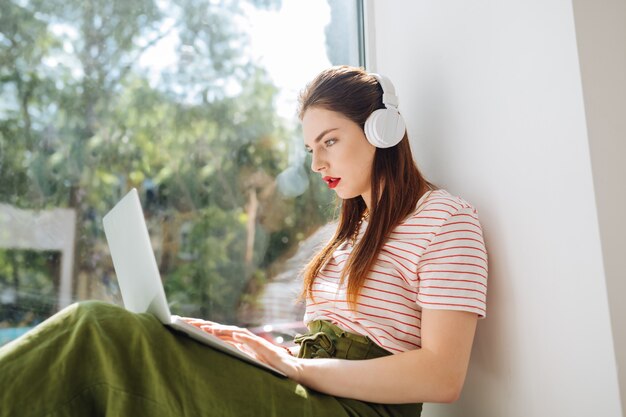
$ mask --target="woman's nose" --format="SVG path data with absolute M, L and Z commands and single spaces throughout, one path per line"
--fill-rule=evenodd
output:
M 312 156 L 311 166 L 311 170 L 314 172 L 320 172 L 325 169 L 327 168 L 327 163 L 319 154 L 313 153 Z

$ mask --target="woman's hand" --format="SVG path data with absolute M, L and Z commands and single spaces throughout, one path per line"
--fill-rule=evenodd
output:
M 302 360 L 292 356 L 289 350 L 283 346 L 276 345 L 261 337 L 254 334 L 247 329 L 194 318 L 183 318 L 183 320 L 207 332 L 216 336 L 252 357 L 281 371 L 291 379 L 298 381 L 301 370 Z

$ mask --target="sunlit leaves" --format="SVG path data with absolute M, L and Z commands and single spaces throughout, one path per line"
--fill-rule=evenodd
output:
M 247 35 L 240 32 L 236 23 L 242 1 L 64 0 L 34 0 L 23 2 L 1 1 L 0 7 L 0 201 L 26 208 L 72 207 L 78 214 L 78 236 L 75 275 L 92 278 L 91 287 L 107 289 L 111 267 L 100 225 L 101 218 L 131 186 L 140 190 L 163 276 L 171 297 L 187 313 L 233 319 L 235 310 L 251 280 L 258 284 L 265 278 L 262 268 L 283 256 L 328 217 L 329 192 L 317 183 L 308 194 L 295 199 L 282 197 L 275 188 L 275 177 L 287 167 L 287 144 L 297 133 L 276 116 L 274 102 L 278 91 L 264 69 L 254 64 L 247 54 Z M 163 47 L 163 59 L 172 61 L 156 75 L 141 62 L 148 52 Z M 255 0 L 261 7 L 276 7 L 280 1 Z M 175 45 L 168 50 L 161 42 Z

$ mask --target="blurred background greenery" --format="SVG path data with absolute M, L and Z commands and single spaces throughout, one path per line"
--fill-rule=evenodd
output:
M 0 206 L 35 213 L 62 207 L 73 211 L 76 224 L 70 301 L 95 298 L 122 303 L 101 225 L 102 216 L 133 186 L 139 191 L 171 308 L 178 314 L 242 324 L 264 324 L 252 313 L 263 289 L 307 238 L 332 218 L 335 208 L 331 192 L 306 167 L 306 160 L 290 157 L 302 141 L 294 109 L 291 118 L 280 116 L 277 105 L 281 87 L 250 50 L 253 40 L 244 23 L 247 9 L 280 14 L 285 0 L 4 0 L 0 4 Z M 16 236 L 5 236 L 0 252 L 0 327 L 32 326 L 58 310 L 60 252 L 10 247 Z M 317 40 L 327 51 L 328 61 L 320 61 L 315 73 L 330 64 L 361 64 L 363 57 L 359 50 L 360 1 L 316 1 L 329 12 L 329 20 L 318 22 L 325 35 Z M 305 167 L 309 185 L 301 195 L 285 195 L 276 187 L 276 177 L 294 164 Z M 141 60 L 167 42 L 175 45 L 161 54 L 170 65 L 153 67 Z M 276 47 L 275 53 L 287 55 L 295 72 L 300 69 L 294 52 Z M 38 228 L 33 222 L 20 225 L 26 229 Z M 5 223 L 18 221 L 5 215 Z

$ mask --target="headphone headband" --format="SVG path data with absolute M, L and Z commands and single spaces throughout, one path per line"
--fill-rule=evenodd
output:
M 383 96 L 382 98 L 383 104 L 387 105 L 388 104 L 397 107 L 399 103 L 398 97 L 396 96 L 395 89 L 389 78 L 380 74 L 374 73 L 370 73 L 369 75 L 373 76 L 378 82 L 381 86 L 383 90 Z

